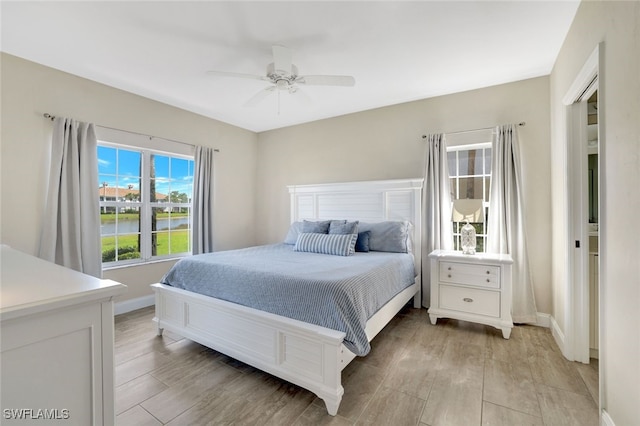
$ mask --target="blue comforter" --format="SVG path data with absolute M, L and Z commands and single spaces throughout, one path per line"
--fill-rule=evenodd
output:
M 293 251 L 293 246 L 285 244 L 275 244 L 192 256 L 178 261 L 162 279 L 162 283 L 264 311 L 345 332 L 344 345 L 357 355 L 364 356 L 369 352 L 370 347 L 365 331 L 366 321 L 388 301 L 415 281 L 414 264 L 412 254 L 379 252 L 359 253 L 347 257 Z

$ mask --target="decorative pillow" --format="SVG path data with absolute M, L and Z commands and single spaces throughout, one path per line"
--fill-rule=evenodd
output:
M 372 251 L 396 252 L 405 253 L 412 253 L 411 232 L 411 224 L 407 221 L 384 221 L 386 222 L 370 223 L 359 222 L 359 232 L 370 231 L 369 248 Z
M 297 240 L 299 234 L 302 230 L 302 228 L 303 222 L 299 221 L 298 221 L 291 223 L 287 234 L 284 240 L 284 243 L 289 244 L 295 244 Z
M 357 234 L 334 234 L 304 233 L 304 232 L 299 234 L 298 238 L 293 250 L 301 252 L 308 252 L 333 255 L 348 256 L 354 254 Z
M 371 231 L 366 231 L 362 232 L 359 232 L 358 235 L 356 242 L 355 249 L 356 252 L 369 252 L 370 250 L 370 239 Z
M 348 222 L 345 220 L 331 220 L 330 223 L 329 230 L 333 224 L 333 226 L 344 224 Z
M 357 221 L 352 222 L 342 221 L 337 221 L 333 220 L 335 221 L 331 221 L 328 233 L 331 234 L 358 234 L 358 226 L 359 222 Z
M 304 220 L 302 227 L 301 232 L 306 233 L 316 233 L 327 234 L 331 222 L 330 220 L 324 221 L 310 221 Z

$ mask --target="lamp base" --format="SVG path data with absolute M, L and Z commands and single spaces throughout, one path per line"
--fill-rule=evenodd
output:
M 467 222 L 460 230 L 462 252 L 463 254 L 472 255 L 476 254 L 476 232 L 474 227 Z

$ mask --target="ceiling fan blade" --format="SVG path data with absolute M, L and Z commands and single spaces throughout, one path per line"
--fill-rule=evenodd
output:
M 245 107 L 252 107 L 256 106 L 265 98 L 270 94 L 276 89 L 276 86 L 270 86 L 258 92 L 242 105 Z
M 264 76 L 249 74 L 230 72 L 210 70 L 211 71 L 207 71 L 207 74 L 216 76 L 227 77 L 243 78 L 248 79 L 253 79 L 266 81 L 270 81 L 268 77 Z
M 289 90 L 289 93 L 295 97 L 297 99 L 303 104 L 308 105 L 312 104 L 312 100 L 309 96 L 305 91 L 298 87 L 294 87 L 296 88 L 293 90 Z
M 296 79 L 296 83 L 311 85 L 338 86 L 345 86 L 349 87 L 355 85 L 355 78 L 351 76 L 323 75 L 309 75 L 305 76 L 301 76 Z
M 291 75 L 292 69 L 292 63 L 293 55 L 291 50 L 283 46 L 278 45 L 274 45 L 272 48 L 274 63 L 275 74 Z

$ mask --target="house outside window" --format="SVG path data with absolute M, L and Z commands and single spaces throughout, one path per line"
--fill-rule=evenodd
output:
M 157 151 L 102 141 L 98 143 L 98 181 L 96 187 L 100 201 L 102 255 L 103 267 L 121 266 L 177 257 L 191 254 L 192 200 L 194 161 L 192 156 Z
M 476 237 L 477 241 L 476 252 L 484 252 L 486 245 L 486 226 L 489 213 L 489 195 L 491 176 L 491 143 L 484 141 L 486 137 L 476 136 L 479 142 L 460 145 L 453 144 L 448 146 L 447 153 L 451 192 L 451 199 L 482 199 L 485 216 L 483 223 L 470 223 L 476 230 Z M 461 250 L 460 231 L 465 222 L 452 222 L 454 238 L 454 250 Z M 470 136 L 466 136 L 467 141 Z

